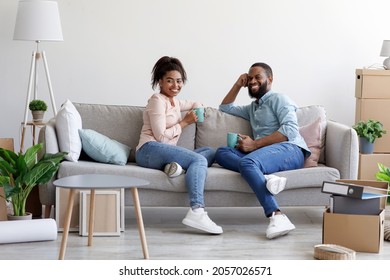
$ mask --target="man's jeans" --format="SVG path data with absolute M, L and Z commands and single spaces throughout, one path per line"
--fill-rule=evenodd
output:
M 177 162 L 186 172 L 185 176 L 186 184 L 189 194 L 190 205 L 193 209 L 195 208 L 204 207 L 204 186 L 207 174 L 207 170 L 208 166 L 211 166 L 214 161 L 215 155 L 215 150 L 208 147 L 203 147 L 192 151 L 185 148 L 153 141 L 151 141 L 144 144 L 136 153 L 136 162 L 139 166 L 156 169 L 163 170 L 165 165 L 172 162 Z
M 227 169 L 241 173 L 241 176 L 245 179 L 256 195 L 258 200 L 263 207 L 265 215 L 268 217 L 275 211 L 279 209 L 279 207 L 274 196 L 270 193 L 266 187 L 266 182 L 264 174 L 270 174 L 275 172 L 302 168 L 304 164 L 304 155 L 300 147 L 289 143 L 284 142 L 282 143 L 278 143 L 258 149 L 249 153 L 244 153 L 235 148 L 225 147 L 220 147 L 217 151 L 215 158 L 217 163 Z

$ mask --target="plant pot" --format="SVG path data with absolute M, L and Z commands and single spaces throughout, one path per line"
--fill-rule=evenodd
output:
M 374 143 L 369 142 L 367 139 L 368 138 L 360 137 L 360 153 L 363 154 L 372 154 L 374 150 Z
M 43 120 L 44 115 L 45 111 L 31 111 L 33 118 L 33 122 L 42 122 Z
M 16 216 L 8 214 L 8 220 L 31 220 L 32 218 L 32 213 L 26 212 L 26 215 L 22 216 Z

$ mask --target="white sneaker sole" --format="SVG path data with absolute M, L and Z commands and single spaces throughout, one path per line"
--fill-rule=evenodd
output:
M 184 218 L 186 219 L 183 219 L 182 223 L 187 226 L 203 231 L 213 234 L 222 234 L 223 232 L 223 230 L 212 230 L 204 227 L 198 224 L 191 221 L 191 220 Z
M 283 236 L 287 234 L 291 231 L 295 229 L 295 227 L 291 229 L 287 229 L 282 231 L 276 232 L 269 234 L 267 234 L 267 238 L 269 239 L 273 239 L 277 237 Z

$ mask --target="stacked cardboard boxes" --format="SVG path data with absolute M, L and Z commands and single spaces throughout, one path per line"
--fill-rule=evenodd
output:
M 379 170 L 377 164 L 380 162 L 387 166 L 390 166 L 390 114 L 388 114 L 388 109 L 390 105 L 390 71 L 385 70 L 356 69 L 355 92 L 356 102 L 355 123 L 361 120 L 366 121 L 369 119 L 377 120 L 381 122 L 387 131 L 383 136 L 375 141 L 374 154 L 360 154 L 359 163 L 358 179 L 367 180 L 376 180 L 375 175 Z

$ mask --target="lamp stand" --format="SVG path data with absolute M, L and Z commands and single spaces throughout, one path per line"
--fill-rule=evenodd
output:
M 37 45 L 37 51 L 33 51 L 32 55 L 28 87 L 26 100 L 25 107 L 24 122 L 23 122 L 21 142 L 20 148 L 20 152 L 23 152 L 24 146 L 24 142 L 25 132 L 27 124 L 29 104 L 31 97 L 31 93 L 34 83 L 34 99 L 37 99 L 37 63 L 41 56 L 43 61 L 45 73 L 51 100 L 52 108 L 55 116 L 57 113 L 57 111 L 53 91 L 49 71 L 46 56 L 44 51 L 39 52 L 38 47 L 39 41 L 36 41 Z

